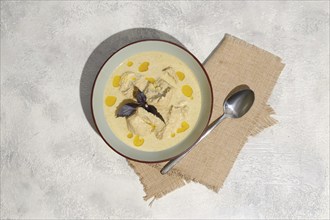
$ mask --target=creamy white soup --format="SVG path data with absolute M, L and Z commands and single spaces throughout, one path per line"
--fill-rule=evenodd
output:
M 108 124 L 110 128 L 118 138 L 131 147 L 144 151 L 160 151 L 171 147 L 185 139 L 196 125 L 201 109 L 201 95 L 199 85 L 191 70 L 186 64 L 176 57 L 169 54 L 157 51 L 150 51 L 136 54 L 123 61 L 111 74 L 106 86 L 104 93 L 104 113 Z M 144 97 L 142 105 L 138 100 L 137 93 Z M 126 108 L 129 110 L 129 116 L 117 116 L 123 113 L 127 114 Z

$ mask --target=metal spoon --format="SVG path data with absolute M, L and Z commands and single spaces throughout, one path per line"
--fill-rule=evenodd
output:
M 253 104 L 255 99 L 253 91 L 249 89 L 245 89 L 235 93 L 228 98 L 224 103 L 224 114 L 217 119 L 213 122 L 212 122 L 201 136 L 197 141 L 188 151 L 176 158 L 171 160 L 164 166 L 160 172 L 162 173 L 160 174 L 165 174 L 168 172 L 182 159 L 203 139 L 219 125 L 224 119 L 229 118 L 239 118 L 246 114 L 249 110 Z

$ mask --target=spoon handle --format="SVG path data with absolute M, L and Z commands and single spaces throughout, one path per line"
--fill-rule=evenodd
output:
M 202 140 L 218 126 L 227 116 L 228 115 L 224 114 L 218 118 L 209 125 L 205 131 L 200 137 L 194 145 L 190 147 L 190 149 L 181 155 L 171 160 L 162 168 L 160 172 L 164 175 L 165 174 L 168 172 L 180 161 Z

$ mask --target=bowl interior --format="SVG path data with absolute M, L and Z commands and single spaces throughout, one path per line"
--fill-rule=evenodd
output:
M 201 65 L 189 52 L 174 44 L 156 40 L 149 40 L 131 44 L 121 49 L 108 59 L 101 69 L 95 82 L 92 98 L 92 109 L 96 125 L 101 135 L 110 147 L 118 153 L 128 158 L 139 161 L 146 162 L 157 162 L 167 160 L 176 156 L 187 150 L 198 138 L 200 136 L 207 125 L 212 111 L 212 89 L 209 81 Z M 116 137 L 108 125 L 103 110 L 103 94 L 110 75 L 123 61 L 134 54 L 147 51 L 158 51 L 167 53 L 177 57 L 188 65 L 196 77 L 200 87 L 201 92 L 202 108 L 198 119 L 196 125 L 186 139 L 172 147 L 162 151 L 152 152 L 148 152 L 139 150 L 126 145 L 126 144 Z

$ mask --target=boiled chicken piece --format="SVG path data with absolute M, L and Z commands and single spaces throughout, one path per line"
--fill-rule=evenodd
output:
M 158 139 L 162 139 L 163 137 L 167 137 L 176 132 L 176 129 L 180 127 L 181 126 L 181 122 L 184 121 L 188 112 L 188 106 L 184 105 L 178 105 L 176 106 L 172 105 L 169 109 L 167 114 L 166 117 L 167 121 L 166 122 L 166 126 L 161 129 L 155 131 L 155 134 Z
M 178 78 L 175 72 L 174 68 L 173 68 L 169 66 L 170 67 L 167 67 L 162 70 L 163 74 L 161 78 L 162 78 L 173 86 L 175 86 L 177 84 L 178 80 Z
M 141 74 L 136 73 L 129 71 L 127 71 L 121 75 L 120 85 L 119 89 L 124 96 L 131 99 L 135 98 L 133 96 L 134 86 L 138 87 L 141 91 L 144 90 L 148 83 Z
M 171 85 L 164 80 L 162 79 L 158 79 L 153 83 L 149 83 L 144 91 L 145 95 L 146 95 L 148 104 L 154 105 L 159 111 L 162 108 L 168 108 L 170 105 L 174 89 Z
M 165 125 L 160 119 L 151 113 L 140 107 L 136 109 L 136 112 L 131 116 L 126 119 L 128 130 L 134 134 L 138 135 L 143 136 L 147 135 L 157 130 L 161 130 Z

